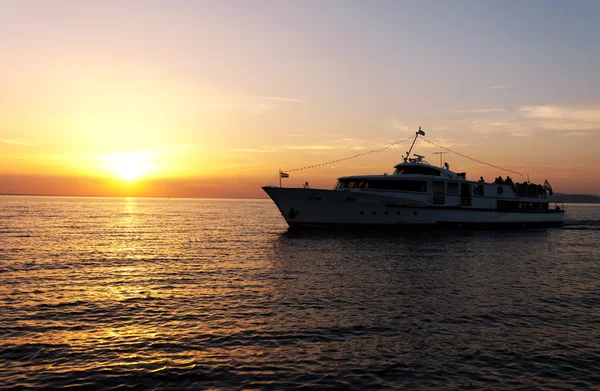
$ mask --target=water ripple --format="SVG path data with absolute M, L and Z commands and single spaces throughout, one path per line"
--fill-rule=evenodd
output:
M 596 231 L 600 229 L 600 207 L 569 205 L 565 229 L 497 231 L 376 232 L 288 231 L 273 204 L 263 201 L 0 197 L 0 390 L 53 389 L 145 390 L 150 389 L 441 389 L 594 389 L 600 384 L 600 296 L 598 289 L 600 270 Z

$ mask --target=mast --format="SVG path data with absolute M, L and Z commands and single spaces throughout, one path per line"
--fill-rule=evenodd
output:
M 415 137 L 411 146 L 405 158 L 404 157 L 404 162 L 406 163 L 408 159 L 416 141 L 419 135 L 425 136 L 425 132 L 419 127 L 418 131 L 416 132 Z

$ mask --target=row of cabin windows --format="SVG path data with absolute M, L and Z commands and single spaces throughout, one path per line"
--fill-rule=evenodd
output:
M 433 181 L 433 189 L 434 193 L 445 193 L 449 195 L 457 195 L 461 194 L 459 187 L 459 183 L 455 182 L 449 182 Z M 483 185 L 473 185 L 473 195 L 484 195 L 484 189 Z M 463 195 L 468 194 L 470 183 L 463 183 Z
M 368 180 L 354 179 L 352 180 L 343 180 L 339 181 L 335 188 L 360 188 L 377 189 L 392 190 L 414 192 L 427 192 L 427 181 L 409 180 Z M 460 195 L 459 183 L 453 182 L 433 181 L 433 193 L 446 193 L 450 195 Z M 483 196 L 483 186 L 478 186 L 474 186 L 475 194 L 479 194 L 480 189 Z
M 433 193 L 445 193 L 451 195 L 460 195 L 460 189 L 457 182 L 449 182 L 433 181 Z M 479 194 L 477 190 L 478 190 L 477 184 L 473 189 L 473 194 Z M 462 184 L 466 186 L 470 186 L 467 182 Z M 481 193 L 483 196 L 483 186 Z M 466 191 L 468 194 L 468 187 Z M 465 192 L 463 189 L 463 193 Z
M 407 180 L 366 180 L 356 179 L 354 180 L 340 180 L 336 186 L 336 188 L 364 188 L 373 189 L 392 190 L 414 192 L 427 192 L 427 181 Z
M 515 201 L 497 200 L 497 209 L 500 210 L 549 210 L 549 203 L 533 202 L 521 202 Z
M 451 182 L 433 181 L 433 193 L 439 193 L 437 194 L 444 193 L 450 195 L 457 195 L 461 194 L 459 187 L 459 183 L 455 182 Z M 483 185 L 473 185 L 473 195 L 483 195 Z M 464 194 L 469 192 L 469 183 L 463 183 L 464 188 L 462 193 Z
M 377 189 L 392 190 L 412 192 L 427 192 L 427 182 L 416 180 L 394 180 L 355 179 L 351 180 L 343 180 L 339 181 L 335 188 L 362 188 Z M 444 193 L 450 195 L 457 195 L 461 194 L 458 182 L 433 181 L 433 193 Z M 473 195 L 484 195 L 484 186 L 481 184 L 473 184 Z M 497 193 L 502 194 L 504 190 L 502 186 L 498 186 Z
M 440 170 L 427 166 L 403 166 L 396 169 L 394 175 L 412 174 L 423 175 L 440 176 Z

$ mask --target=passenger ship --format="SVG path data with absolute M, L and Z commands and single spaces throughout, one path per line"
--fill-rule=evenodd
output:
M 564 209 L 557 206 L 551 208 L 549 200 L 552 190 L 547 181 L 544 186 L 524 182 L 520 184 L 476 182 L 468 180 L 465 173 L 454 173 L 446 162 L 445 168 L 428 165 L 421 154 L 409 159 L 412 145 L 403 162 L 396 165 L 393 174 L 348 176 L 339 178 L 335 189 L 287 188 L 266 185 L 263 189 L 275 203 L 290 227 L 370 227 L 392 228 L 449 227 L 510 227 L 561 226 L 564 219 Z M 413 146 L 418 136 L 425 133 L 419 129 L 413 142 Z M 280 173 L 280 178 L 288 176 L 284 173 Z

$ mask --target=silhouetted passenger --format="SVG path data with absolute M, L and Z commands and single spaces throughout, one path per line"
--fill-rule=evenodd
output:
M 479 181 L 480 183 L 484 183 L 485 181 L 483 177 L 481 175 Z
M 504 184 L 504 182 L 501 176 L 500 176 L 496 178 L 494 183 L 497 184 Z
M 514 184 L 511 178 L 509 177 L 511 176 L 507 176 L 506 181 L 505 179 L 505 184 L 506 184 L 512 187 L 513 185 L 514 187 Z

